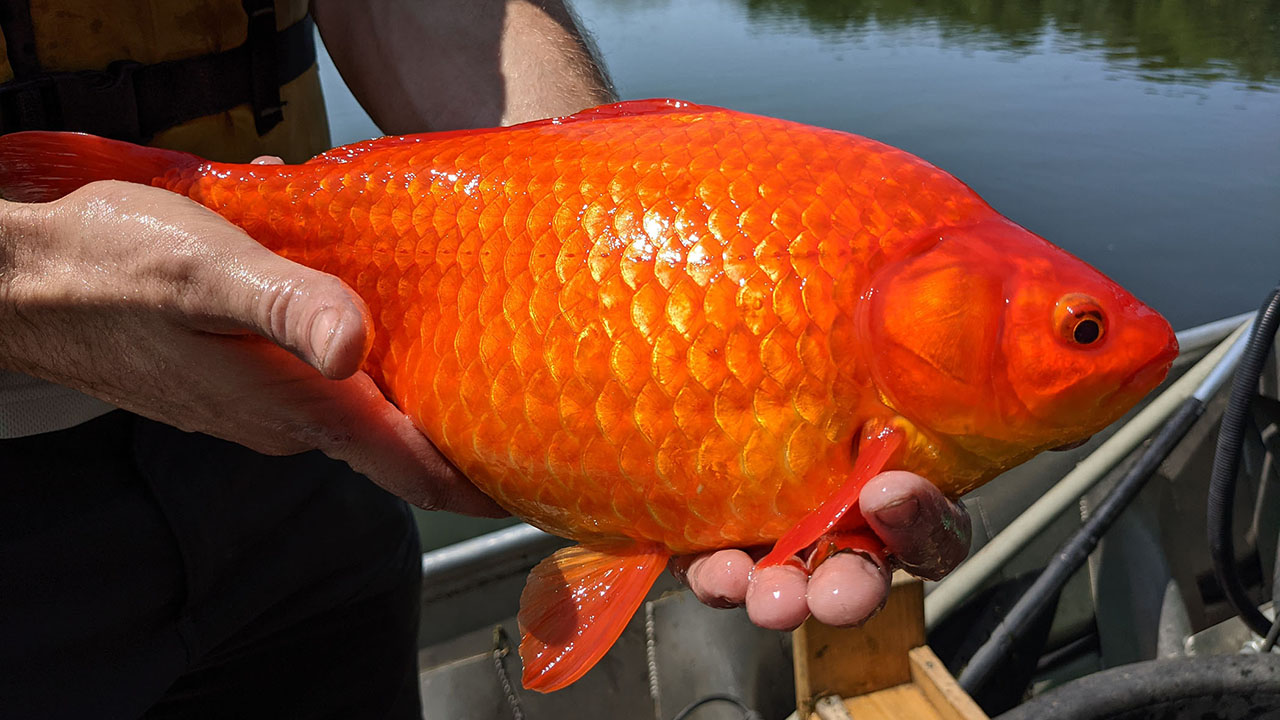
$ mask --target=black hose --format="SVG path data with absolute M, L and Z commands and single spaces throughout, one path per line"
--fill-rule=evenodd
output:
M 1000 720 L 1180 720 L 1275 718 L 1280 707 L 1280 658 L 1272 654 L 1248 655 L 1237 654 L 1159 660 L 1127 665 L 1092 674 L 1058 687 L 996 718 Z
M 1161 428 L 1147 449 L 1100 504 L 1086 523 L 1065 542 L 1029 589 L 1017 602 L 967 664 L 960 676 L 959 683 L 971 695 L 975 695 L 985 686 L 1000 663 L 1020 637 L 1049 603 L 1055 602 L 1068 580 L 1084 563 L 1103 535 L 1142 489 L 1151 476 L 1204 411 L 1204 403 L 1193 395 L 1187 398 Z
M 1218 438 L 1208 498 L 1208 512 L 1207 516 L 1209 547 L 1217 578 L 1227 599 L 1248 627 L 1259 636 L 1267 635 L 1271 624 L 1249 597 L 1239 575 L 1235 556 L 1233 532 L 1233 503 L 1244 432 L 1250 406 L 1255 395 L 1262 369 L 1274 340 L 1280 320 L 1280 287 L 1276 287 L 1260 309 L 1247 345 L 1233 380 L 1229 403 L 1224 413 Z
M 1053 670 L 1077 659 L 1086 653 L 1095 652 L 1100 649 L 1100 639 L 1096 622 L 1090 622 L 1082 634 L 1078 635 L 1054 650 L 1044 653 L 1036 663 L 1035 674 L 1039 674 Z

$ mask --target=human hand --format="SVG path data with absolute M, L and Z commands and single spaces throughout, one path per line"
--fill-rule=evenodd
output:
M 769 629 L 790 630 L 799 626 L 811 613 L 819 621 L 832 626 L 848 626 L 862 623 L 882 607 L 889 592 L 890 566 L 861 553 L 843 552 L 830 556 L 809 575 L 798 567 L 783 564 L 754 571 L 754 559 L 743 550 L 732 549 L 679 558 L 673 561 L 673 571 L 687 582 L 699 600 L 713 607 L 745 606 L 753 623 Z M 970 519 L 961 504 L 951 501 L 925 479 L 911 473 L 894 471 L 877 475 L 862 490 L 858 504 L 870 528 L 885 545 L 893 564 L 925 579 L 939 579 L 961 562 L 969 551 Z
M 204 432 L 268 454 L 291 454 L 315 448 L 347 463 L 383 487 L 419 506 L 489 516 L 506 514 L 458 473 L 359 368 L 372 340 L 368 311 L 361 299 L 340 280 L 281 258 L 211 211 L 177 194 L 136 184 L 108 181 L 91 183 L 55 202 L 29 205 L 0 202 L 0 368 L 27 373 L 82 390 L 128 410 L 189 431 Z

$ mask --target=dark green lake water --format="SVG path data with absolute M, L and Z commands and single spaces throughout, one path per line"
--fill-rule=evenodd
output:
M 994 2 L 981 0 L 908 3 L 819 0 L 573 0 L 623 98 L 675 97 L 855 132 L 908 150 L 957 175 L 1002 213 L 1097 266 L 1160 311 L 1179 329 L 1254 308 L 1280 279 L 1280 2 L 1201 2 L 1174 0 L 1139 2 Z M 336 142 L 346 142 L 376 133 L 327 67 L 325 78 Z M 429 545 L 453 537 L 448 531 Z

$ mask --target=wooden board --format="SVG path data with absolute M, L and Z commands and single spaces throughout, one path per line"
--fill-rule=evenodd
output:
M 859 696 L 844 699 L 843 703 L 848 717 L 857 720 L 990 720 L 973 700 L 966 695 L 929 647 L 923 646 L 910 651 L 910 664 L 913 681 Z M 821 714 L 813 713 L 810 720 L 825 720 Z
M 847 698 L 911 682 L 912 674 L 908 654 L 911 649 L 923 645 L 925 641 L 923 618 L 923 583 L 904 573 L 897 573 L 885 608 L 860 628 L 833 628 L 809 619 L 793 635 L 797 707 L 802 710 L 801 717 L 806 717 L 816 699 L 829 694 Z
M 967 696 L 926 643 L 923 614 L 923 583 L 903 573 L 897 573 L 885 608 L 860 628 L 830 628 L 810 619 L 793 634 L 798 717 L 818 719 L 814 704 L 825 696 L 841 697 L 850 717 L 862 720 L 989 720 L 973 700 Z M 840 715 L 840 703 L 829 709 L 828 715 Z
M 967 695 L 929 646 L 925 645 L 911 650 L 909 654 L 913 686 L 919 688 L 938 712 L 937 717 L 947 720 L 989 720 L 987 716 L 972 698 Z
M 856 720 L 944 720 L 945 716 L 940 714 L 920 687 L 908 683 L 866 695 L 845 699 L 845 705 L 850 716 Z

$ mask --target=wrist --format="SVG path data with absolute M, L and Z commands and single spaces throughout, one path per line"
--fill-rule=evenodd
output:
M 0 200 L 0 292 L 6 291 L 11 284 L 14 277 L 27 262 L 37 246 L 36 237 L 42 224 L 39 219 L 40 214 L 32 204 Z
M 30 269 L 36 251 L 43 244 L 39 238 L 42 225 L 39 206 L 0 200 L 0 370 L 28 370 L 17 349 L 28 345 L 19 338 L 26 334 L 21 326 L 21 294 L 22 277 L 32 274 Z

